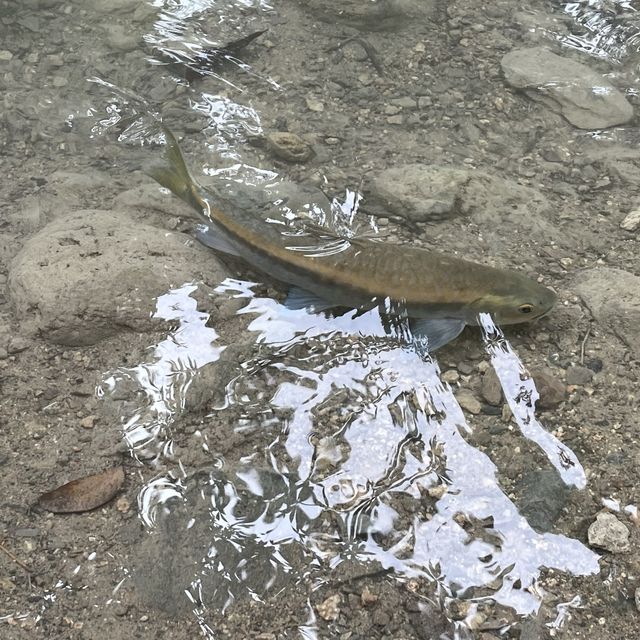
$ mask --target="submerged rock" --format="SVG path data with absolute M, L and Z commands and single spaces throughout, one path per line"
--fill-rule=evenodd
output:
M 519 481 L 516 489 L 519 496 L 517 503 L 522 514 L 533 528 L 540 532 L 546 532 L 551 530 L 570 496 L 571 490 L 564 482 L 555 469 L 536 470 L 528 473 Z
M 382 209 L 414 222 L 423 222 L 446 219 L 469 213 L 464 207 L 461 196 L 464 188 L 472 178 L 467 171 L 446 167 L 411 164 L 391 168 L 378 173 L 371 183 L 370 192 L 367 196 L 367 202 L 374 206 L 379 205 Z
M 498 407 L 502 405 L 503 393 L 500 381 L 494 369 L 490 368 L 483 374 L 481 382 L 481 393 L 483 398 L 489 405 Z
M 314 153 L 312 147 L 295 134 L 287 132 L 272 132 L 265 137 L 265 142 L 268 150 L 276 157 L 289 162 L 304 162 L 310 159 Z
M 617 519 L 614 514 L 603 512 L 598 514 L 595 521 L 589 526 L 588 533 L 588 540 L 590 545 L 601 548 L 612 553 L 619 553 L 625 551 L 629 548 L 629 531 L 626 526 Z
M 395 215 L 413 222 L 434 222 L 468 215 L 480 226 L 514 228 L 520 233 L 542 238 L 554 233 L 553 226 L 539 213 L 550 209 L 547 200 L 540 192 L 512 181 L 471 169 L 456 169 L 438 165 L 406 164 L 382 171 L 373 177 L 366 197 L 367 209 L 378 215 Z
M 637 209 L 627 214 L 620 224 L 620 227 L 625 230 L 631 232 L 638 230 L 640 227 L 640 209 Z
M 195 243 L 190 247 L 186 236 L 134 222 L 123 213 L 85 209 L 57 218 L 28 241 L 11 265 L 8 284 L 9 296 L 26 334 L 42 336 L 46 340 L 65 345 L 90 345 L 126 329 L 141 331 L 157 329 L 160 322 L 151 318 L 157 297 L 173 287 L 189 282 L 203 280 L 215 284 L 226 277 L 226 273 L 212 252 Z
M 552 409 L 560 405 L 564 400 L 566 396 L 566 387 L 562 381 L 548 368 L 537 368 L 530 371 L 540 398 L 535 406 L 542 410 Z
M 504 56 L 501 62 L 506 81 L 515 88 L 522 89 L 533 99 L 544 103 L 548 108 L 561 114 L 574 126 L 585 129 L 597 129 L 610 127 L 628 122 L 634 115 L 633 108 L 624 95 L 606 80 L 603 76 L 586 66 L 555 54 L 543 47 L 534 47 L 512 51 Z
M 435 0 L 379 0 L 375 2 L 362 2 L 362 0 L 342 0 L 338 5 L 332 0 L 299 0 L 299 3 L 305 7 L 320 19 L 332 23 L 344 24 L 358 29 L 378 31 L 399 29 L 408 24 L 411 20 L 428 18 L 434 11 Z
M 636 357 L 640 357 L 640 295 L 640 277 L 622 270 L 608 267 L 597 267 L 580 273 L 574 281 L 575 290 L 603 330 L 615 333 L 631 350 Z

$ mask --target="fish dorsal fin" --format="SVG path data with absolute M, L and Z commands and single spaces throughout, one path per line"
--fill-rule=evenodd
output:
M 314 312 L 321 312 L 329 309 L 335 307 L 335 305 L 311 292 L 296 286 L 292 286 L 289 290 L 285 303 L 286 308 L 293 310 L 298 310 L 305 309 Z
M 412 332 L 415 338 L 427 338 L 427 348 L 429 352 L 433 352 L 456 338 L 461 333 L 465 326 L 465 322 L 463 320 L 447 318 L 440 319 L 418 318 L 412 318 L 410 322 Z
M 205 225 L 198 225 L 195 230 L 196 239 L 202 244 L 212 249 L 235 256 L 239 256 L 237 249 L 230 244 L 225 238 L 212 227 Z

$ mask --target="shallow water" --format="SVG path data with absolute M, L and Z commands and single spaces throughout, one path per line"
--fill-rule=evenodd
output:
M 247 603 L 266 603 L 256 623 L 269 637 L 402 637 L 381 622 L 362 632 L 355 619 L 366 607 L 364 591 L 344 591 L 365 579 L 401 594 L 399 607 L 419 616 L 427 638 L 526 637 L 566 632 L 577 609 L 599 618 L 617 616 L 615 606 L 589 608 L 594 579 L 606 591 L 600 552 L 586 545 L 584 522 L 561 527 L 532 525 L 521 511 L 505 456 L 477 443 L 483 431 L 498 441 L 506 430 L 520 479 L 544 468 L 571 496 L 595 495 L 608 509 L 636 522 L 632 491 L 612 500 L 573 443 L 578 428 L 571 425 L 569 443 L 558 423 L 572 416 L 536 413 L 538 393 L 525 361 L 557 363 L 564 343 L 535 340 L 537 333 L 553 331 L 553 313 L 528 343 L 516 333 L 517 348 L 486 315 L 464 344 L 476 364 L 460 381 L 473 385 L 480 375 L 478 361 L 497 372 L 507 408 L 477 417 L 463 411 L 454 393 L 461 382 L 445 383 L 442 373 L 453 362 L 401 329 L 390 333 L 378 311 L 331 316 L 287 309 L 263 282 L 240 277 L 170 283 L 153 304 L 164 336 L 145 336 L 135 349 L 104 347 L 110 367 L 91 373 L 100 412 L 120 438 L 141 538 L 96 552 L 96 537 L 66 558 L 62 576 L 46 574 L 38 596 L 0 613 L 12 633 L 20 628 L 64 636 L 48 627 L 77 591 L 94 590 L 93 610 L 85 622 L 133 602 L 144 619 L 143 637 L 156 637 L 166 615 L 188 620 L 207 638 L 243 636 L 252 625 Z M 409 231 L 395 224 L 403 216 L 358 210 L 362 174 L 423 157 L 420 145 L 436 154 L 428 163 L 516 173 L 534 188 L 542 170 L 530 174 L 535 139 L 553 140 L 558 121 L 534 120 L 528 105 L 507 113 L 502 96 L 485 104 L 484 83 L 499 76 L 498 65 L 488 65 L 482 79 L 444 76 L 434 69 L 446 59 L 470 65 L 476 37 L 481 50 L 508 52 L 503 39 L 519 24 L 521 46 L 547 45 L 596 67 L 632 101 L 636 95 L 637 19 L 631 2 L 532 3 L 524 9 L 504 1 L 483 24 L 481 7 L 432 3 L 319 3 L 213 0 L 145 3 L 123 0 L 111 6 L 32 1 L 24 8 L 7 1 L 0 6 L 9 54 L 0 59 L 6 108 L 4 140 L 14 172 L 31 145 L 48 148 L 49 155 L 28 168 L 34 175 L 54 173 L 57 153 L 70 160 L 66 170 L 113 172 L 123 190 L 144 182 L 137 170 L 160 156 L 160 138 L 149 125 L 157 118 L 184 132 L 183 146 L 194 171 L 229 206 L 255 207 L 272 222 L 288 221 L 297 211 L 348 236 L 353 230 L 430 246 L 515 268 L 534 263 L 548 285 L 565 273 L 545 263 L 568 265 L 592 245 L 598 258 L 609 241 L 595 233 L 571 245 L 555 223 L 510 227 L 473 221 L 456 229 L 407 220 Z M 579 186 L 573 184 L 585 164 L 567 166 L 547 157 L 539 161 L 562 203 L 601 197 L 597 171 Z M 263 136 L 276 129 L 306 132 L 320 154 L 307 165 L 288 165 L 269 154 Z M 208 47 L 221 47 L 265 27 L 268 32 L 197 80 L 185 80 L 184 73 Z M 618 143 L 632 148 L 635 132 L 623 127 L 570 130 L 559 149 L 596 150 L 588 144 Z M 59 215 L 52 209 L 22 207 L 30 216 L 10 216 L 2 229 L 28 236 Z M 290 189 L 286 180 L 322 188 L 322 204 Z M 405 113 L 398 95 L 437 105 Z M 109 208 L 98 188 L 82 207 Z M 342 240 L 312 247 L 327 254 L 342 250 Z M 95 567 L 114 558 L 117 568 L 105 577 Z M 626 246 L 615 265 L 627 266 L 634 246 Z M 8 241 L 1 257 L 8 263 L 16 251 Z M 8 184 L 1 199 L 10 204 L 16 197 Z M 631 603 L 632 589 L 626 583 L 620 598 Z M 280 599 L 289 601 L 295 614 L 278 609 Z M 566 297 L 559 306 L 578 305 L 578 297 Z M 310 251 L 304 233 L 296 249 Z M 446 38 L 438 41 L 439 24 L 447 25 Z M 617 165 L 618 177 L 634 169 Z M 156 189 L 159 203 L 171 196 Z M 430 39 L 442 49 L 427 50 Z
M 476 628 L 485 621 L 477 610 L 487 600 L 509 607 L 521 615 L 536 612 L 544 593 L 535 582 L 543 566 L 581 575 L 598 572 L 598 557 L 581 544 L 564 536 L 535 533 L 497 484 L 494 463 L 466 442 L 463 434 L 470 429 L 450 387 L 440 379 L 438 364 L 416 345 L 405 345 L 387 336 L 376 310 L 354 319 L 353 314 L 329 319 L 302 310 L 293 312 L 269 298 L 254 298 L 250 282 L 223 282 L 217 290 L 248 301 L 239 313 L 253 317 L 248 327 L 260 349 L 259 362 L 240 363 L 237 376 L 228 381 L 225 404 L 216 410 L 226 428 L 240 432 L 264 430 L 262 449 L 235 461 L 216 457 L 209 469 L 200 465 L 196 471 L 182 464 L 172 447 L 171 427 L 188 403 L 188 389 L 199 368 L 217 360 L 222 349 L 214 330 L 206 327 L 207 318 L 196 311 L 189 284 L 158 300 L 158 315 L 181 324 L 155 349 L 153 360 L 110 376 L 99 392 L 107 399 L 133 378 L 149 399 L 133 416 L 123 416 L 125 435 L 133 454 L 173 470 L 155 477 L 139 491 L 140 517 L 151 531 L 161 518 L 178 520 L 172 527 L 189 529 L 202 517 L 207 521 L 211 537 L 201 541 L 203 559 L 191 582 L 198 587 L 196 613 L 205 625 L 207 606 L 226 606 L 243 595 L 261 598 L 285 580 L 314 582 L 313 567 L 327 563 L 334 568 L 346 560 L 377 564 L 400 581 L 421 575 L 434 583 L 439 604 L 446 611 L 452 598 L 469 604 L 468 615 L 455 626 Z M 488 316 L 484 321 L 487 349 L 502 377 L 507 396 L 524 434 L 542 447 L 567 483 L 584 487 L 584 473 L 574 454 L 534 420 L 531 399 L 525 412 L 518 409 L 523 389 L 536 393 L 521 364 Z M 292 546 L 302 548 L 298 564 L 287 559 Z M 200 477 L 198 492 L 189 487 L 195 473 Z M 208 452 L 206 422 L 202 429 L 203 448 Z

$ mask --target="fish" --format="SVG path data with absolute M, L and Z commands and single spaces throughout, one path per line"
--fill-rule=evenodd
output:
M 233 41 L 223 46 L 206 48 L 185 53 L 167 49 L 158 49 L 160 54 L 169 66 L 171 70 L 189 82 L 196 80 L 215 72 L 224 62 L 232 60 L 238 61 L 238 56 L 244 48 L 268 30 L 264 29 L 250 34 L 242 38 Z
M 467 325 L 477 325 L 479 313 L 489 313 L 499 326 L 527 322 L 546 315 L 556 303 L 556 293 L 520 272 L 492 267 L 436 251 L 410 245 L 388 242 L 365 236 L 335 237 L 330 229 L 316 229 L 317 234 L 298 234 L 282 221 L 275 220 L 268 222 L 249 211 L 232 211 L 216 205 L 216 198 L 193 179 L 174 135 L 164 124 L 160 125 L 165 141 L 165 163 L 147 168 L 147 174 L 193 208 L 201 221 L 196 234 L 198 240 L 214 250 L 239 257 L 255 269 L 291 287 L 285 303 L 288 308 L 320 312 L 343 307 L 360 310 L 399 308 L 408 319 L 412 335 L 427 340 L 427 349 L 432 352 L 455 339 Z M 317 241 L 309 245 L 300 245 L 311 237 Z

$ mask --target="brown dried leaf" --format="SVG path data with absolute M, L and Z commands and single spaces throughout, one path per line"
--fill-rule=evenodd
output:
M 55 513 L 67 513 L 88 511 L 97 508 L 112 499 L 124 484 L 124 468 L 120 466 L 108 469 L 100 473 L 74 480 L 40 496 L 37 503 L 40 507 Z

